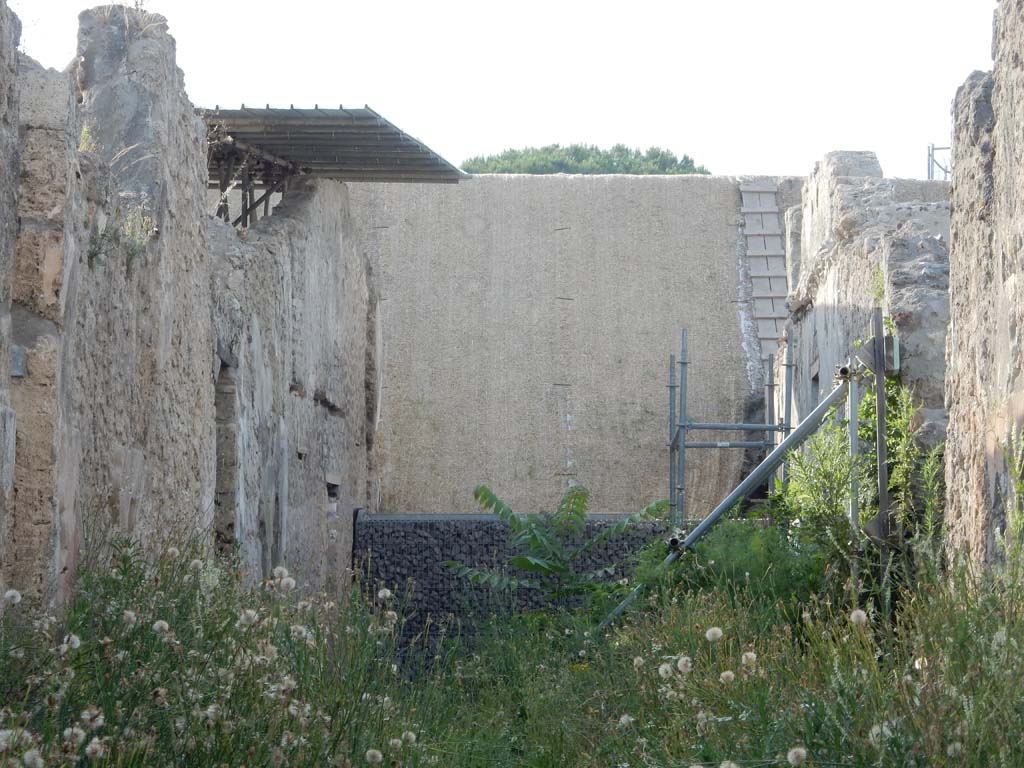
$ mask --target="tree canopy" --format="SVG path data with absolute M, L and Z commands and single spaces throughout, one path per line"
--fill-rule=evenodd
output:
M 607 151 L 594 145 L 574 144 L 563 147 L 557 143 L 542 147 L 530 147 L 518 150 L 510 149 L 499 154 L 473 157 L 462 163 L 462 169 L 469 173 L 511 173 L 534 174 L 572 173 L 581 174 L 710 174 L 706 168 L 699 166 L 686 153 L 679 159 L 673 152 L 657 147 L 651 147 L 645 151 L 618 143 Z

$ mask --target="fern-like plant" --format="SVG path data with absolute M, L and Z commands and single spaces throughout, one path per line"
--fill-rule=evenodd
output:
M 605 527 L 590 537 L 585 536 L 589 492 L 582 486 L 569 487 L 552 513 L 520 514 L 515 512 L 487 486 L 481 485 L 475 489 L 474 496 L 483 509 L 493 514 L 508 528 L 511 553 L 507 559 L 505 571 L 484 570 L 455 561 L 445 561 L 446 567 L 470 582 L 501 591 L 515 591 L 521 589 L 540 590 L 548 600 L 556 600 L 585 593 L 602 580 L 614 574 L 616 565 L 611 563 L 595 569 L 579 570 L 582 558 L 597 545 L 621 535 L 629 528 L 639 523 L 664 517 L 668 502 L 659 501 L 634 514 Z

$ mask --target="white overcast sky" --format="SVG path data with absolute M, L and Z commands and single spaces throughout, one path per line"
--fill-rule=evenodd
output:
M 578 2 L 519 0 L 510 3 L 383 0 L 146 0 L 145 9 L 167 16 L 190 97 L 196 105 L 369 106 L 456 164 L 471 156 L 531 145 L 582 142 L 606 147 L 618 142 L 643 148 L 656 145 L 689 155 L 718 174 L 806 174 L 825 152 L 836 149 L 871 149 L 878 153 L 887 176 L 924 177 L 927 145 L 949 143 L 951 98 L 970 71 L 989 68 L 994 0 L 676 0 L 672 2 Z M 7 0 L 23 21 L 22 50 L 49 67 L 63 68 L 74 56 L 80 0 Z

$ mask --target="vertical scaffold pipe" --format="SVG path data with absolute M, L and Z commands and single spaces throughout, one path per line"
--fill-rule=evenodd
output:
M 764 482 L 781 463 L 788 452 L 799 445 L 814 432 L 831 409 L 846 396 L 848 389 L 848 375 L 844 375 L 834 390 L 820 402 L 810 414 L 721 502 L 714 509 L 685 539 L 676 550 L 672 551 L 663 562 L 665 566 L 675 561 L 683 551 L 690 549 L 715 525 L 722 516 Z M 604 630 L 635 600 L 645 585 L 641 583 L 637 585 L 623 601 L 601 622 L 599 629 Z
M 671 523 L 675 526 L 681 526 L 685 516 L 686 486 L 685 474 L 686 464 L 687 414 L 688 355 L 687 342 L 687 330 L 683 329 L 681 335 L 681 352 L 679 361 L 680 371 L 678 416 L 676 486 L 676 514 Z
M 671 354 L 669 364 L 669 375 L 668 392 L 669 406 L 668 429 L 668 464 L 669 498 L 670 517 L 674 520 L 676 513 L 676 449 L 678 428 L 676 422 L 676 413 L 675 406 L 677 385 L 675 372 L 676 362 L 675 354 Z

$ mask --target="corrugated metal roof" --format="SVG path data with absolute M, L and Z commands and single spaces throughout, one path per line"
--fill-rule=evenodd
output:
M 234 148 L 256 154 L 266 162 L 289 171 L 346 181 L 457 183 L 465 174 L 422 143 L 402 131 L 368 107 L 356 109 L 245 108 L 239 109 L 202 109 L 196 110 L 206 121 L 211 134 L 211 149 L 209 156 L 211 181 L 218 178 L 224 156 Z

